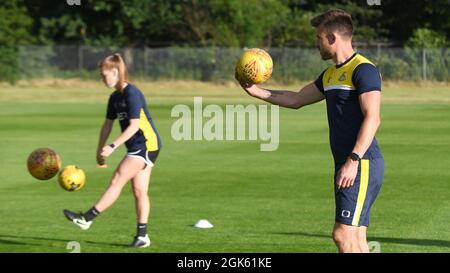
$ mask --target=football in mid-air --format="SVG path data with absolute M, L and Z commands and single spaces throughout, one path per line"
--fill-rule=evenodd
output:
M 53 178 L 57 174 L 61 167 L 61 160 L 58 154 L 53 150 L 49 148 L 38 148 L 31 153 L 28 158 L 27 163 L 27 167 L 30 174 L 34 177 L 40 180 L 47 180 Z
M 236 72 L 240 82 L 252 84 L 258 84 L 262 83 L 266 81 L 271 77 L 273 68 L 273 62 L 271 56 L 265 51 L 261 49 L 257 48 L 252 48 L 245 51 L 241 56 L 236 66 Z
M 64 170 L 63 168 L 59 174 L 58 181 L 60 185 L 64 190 L 71 191 L 76 191 L 82 188 L 85 184 L 86 176 L 83 170 L 80 168 L 74 165 L 69 165 L 64 168 Z

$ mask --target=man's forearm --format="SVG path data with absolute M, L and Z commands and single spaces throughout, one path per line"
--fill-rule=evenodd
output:
M 255 92 L 254 92 L 253 96 L 270 103 L 284 107 L 291 108 L 297 108 L 299 107 L 298 102 L 298 94 L 297 92 L 278 90 L 269 90 L 260 88 Z
M 269 90 L 263 89 L 255 85 L 249 87 L 244 89 L 252 96 L 263 100 L 273 104 L 288 108 L 298 109 L 306 105 L 309 105 L 320 101 L 326 98 L 321 92 L 314 83 L 310 83 L 302 88 L 299 92 L 285 91 L 277 90 Z
M 264 99 L 265 101 L 284 107 L 289 108 L 296 109 L 300 107 L 298 97 L 298 92 L 287 91 L 275 90 L 268 90 L 266 91 L 270 92 L 270 96 L 266 99 Z

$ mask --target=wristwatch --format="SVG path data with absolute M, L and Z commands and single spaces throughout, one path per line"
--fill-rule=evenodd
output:
M 117 148 L 115 147 L 117 146 L 113 143 L 109 144 L 109 146 L 113 149 Z
M 354 161 L 360 161 L 361 159 L 358 154 L 354 153 L 351 153 L 349 156 L 350 159 Z

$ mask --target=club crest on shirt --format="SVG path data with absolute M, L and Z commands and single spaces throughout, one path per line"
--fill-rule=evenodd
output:
M 119 121 L 128 119 L 127 113 L 125 112 L 120 112 L 116 114 L 118 115 L 117 116 Z
M 117 109 L 122 108 L 126 108 L 127 106 L 126 102 L 124 101 L 126 100 L 122 100 L 117 102 L 114 104 L 114 107 Z
M 339 78 L 338 80 L 341 81 L 345 81 L 346 79 L 346 74 L 345 76 L 346 72 L 343 72 Z

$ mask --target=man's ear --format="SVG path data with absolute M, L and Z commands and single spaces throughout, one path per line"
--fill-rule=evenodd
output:
M 326 35 L 329 44 L 331 45 L 335 43 L 336 39 L 336 35 L 333 33 L 329 33 L 328 35 L 327 33 L 327 37 Z

